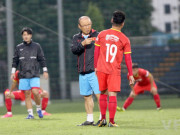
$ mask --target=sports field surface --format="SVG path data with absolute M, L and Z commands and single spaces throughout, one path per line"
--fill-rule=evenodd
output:
M 53 115 L 51 116 L 47 116 L 40 120 L 35 113 L 35 120 L 28 120 L 24 119 L 27 115 L 25 107 L 26 106 L 14 105 L 12 109 L 13 111 L 13 118 L 3 118 L 5 119 L 0 118 L 0 135 L 180 135 L 180 98 L 174 97 L 170 98 L 163 98 L 161 101 L 163 109 L 162 111 L 157 111 L 154 103 L 153 99 L 138 99 L 133 102 L 132 106 L 130 106 L 126 112 L 117 112 L 116 115 L 115 121 L 120 127 L 112 127 L 114 128 L 105 127 L 83 126 L 85 127 L 76 126 L 86 120 L 86 115 L 84 109 L 84 105 L 83 100 L 77 101 L 51 101 L 51 103 L 46 110 Z M 94 120 L 97 121 L 99 117 L 99 111 L 98 113 L 97 103 L 95 103 Z M 0 116 L 6 113 L 5 107 L 0 107 Z M 125 100 L 118 101 L 118 105 L 122 105 Z M 108 113 L 107 116 L 108 119 Z

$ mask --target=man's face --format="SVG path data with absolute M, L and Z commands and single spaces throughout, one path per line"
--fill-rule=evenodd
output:
M 138 73 L 138 68 L 134 68 L 132 69 L 133 73 L 133 76 L 136 76 Z
M 85 18 L 81 19 L 79 23 L 80 23 L 78 26 L 80 30 L 81 30 L 84 35 L 88 35 L 90 32 L 92 27 L 92 23 L 90 19 L 88 18 Z
M 25 30 L 22 35 L 23 40 L 28 43 L 31 41 L 32 35 L 33 34 L 28 34 Z

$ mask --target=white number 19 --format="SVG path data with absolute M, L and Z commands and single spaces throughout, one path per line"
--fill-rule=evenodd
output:
M 113 44 L 111 46 L 110 44 L 106 44 L 107 48 L 106 53 L 106 62 L 109 62 L 109 53 L 112 57 L 110 61 L 110 63 L 114 63 L 113 62 L 117 53 L 117 46 Z

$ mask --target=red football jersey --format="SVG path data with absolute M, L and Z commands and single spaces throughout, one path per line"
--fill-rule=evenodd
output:
M 146 85 L 150 84 L 150 80 L 148 76 L 149 76 L 149 71 L 148 71 L 144 69 L 140 68 L 139 67 L 137 76 L 133 76 L 135 80 L 138 84 L 139 85 L 143 86 Z M 128 77 L 129 79 L 129 74 Z
M 98 60 L 97 65 L 97 71 L 103 72 L 107 74 L 113 74 L 120 75 L 121 73 L 121 64 L 123 57 L 123 53 L 126 54 L 131 53 L 131 48 L 129 39 L 120 31 L 115 29 L 110 28 L 112 29 L 105 30 L 99 33 L 98 37 L 96 39 L 95 45 L 98 46 L 100 46 L 100 51 Z
M 19 71 L 16 71 L 15 74 L 14 81 L 16 81 L 19 85 L 19 76 L 18 78 Z

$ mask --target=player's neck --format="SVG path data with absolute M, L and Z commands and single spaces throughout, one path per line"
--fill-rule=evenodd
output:
M 138 77 L 139 76 L 138 72 L 134 77 Z
M 27 41 L 27 45 L 28 44 L 32 41 L 30 40 L 31 41 Z
M 138 73 L 134 75 L 134 77 L 138 77 L 139 74 Z
M 117 29 L 115 30 L 121 31 L 121 27 L 116 26 L 112 26 L 112 29 Z

